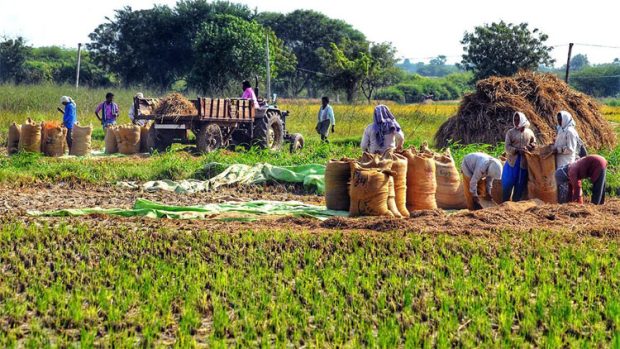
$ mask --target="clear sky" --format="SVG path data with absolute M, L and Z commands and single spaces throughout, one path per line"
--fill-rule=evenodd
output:
M 343 19 L 367 35 L 370 40 L 378 42 L 389 41 L 397 47 L 399 57 L 427 61 L 429 57 L 445 54 L 450 62 L 459 61 L 462 48 L 459 42 L 465 31 L 470 31 L 477 25 L 502 19 L 508 22 L 519 23 L 524 21 L 548 34 L 550 45 L 565 45 L 570 42 L 620 47 L 620 21 L 618 16 L 620 0 L 560 1 L 538 0 L 520 0 L 511 2 L 503 0 L 437 0 L 433 1 L 395 0 L 354 1 L 348 0 L 238 0 L 251 7 L 263 11 L 289 12 L 296 9 L 314 9 L 335 18 Z M 115 9 L 128 5 L 134 8 L 149 8 L 156 4 L 174 5 L 177 0 L 110 0 L 104 1 L 82 0 L 0 0 L 0 35 L 23 35 L 33 46 L 52 45 L 74 46 L 79 42 L 88 42 L 88 34 L 108 16 L 113 16 Z M 601 48 L 576 45 L 573 54 L 585 53 L 593 63 L 609 62 L 620 55 L 620 48 Z M 558 66 L 565 63 L 567 46 L 559 46 L 552 52 Z

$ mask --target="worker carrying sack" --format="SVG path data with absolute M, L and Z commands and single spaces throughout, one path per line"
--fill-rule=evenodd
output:
M 383 159 L 390 160 L 392 161 L 391 169 L 393 177 L 394 186 L 395 204 L 400 214 L 404 217 L 409 217 L 410 213 L 406 206 L 407 198 L 407 180 L 408 162 L 407 158 L 400 154 L 395 153 L 393 149 L 387 149 L 383 156 Z
M 17 125 L 14 121 L 9 127 L 7 147 L 8 153 L 10 155 L 17 153 L 19 150 L 19 142 L 21 130 L 21 125 Z
M 355 160 L 347 158 L 343 158 L 339 160 L 330 160 L 327 165 L 325 171 L 325 196 L 327 209 L 333 210 L 348 211 L 350 206 L 349 188 L 348 188 L 351 175 L 351 164 Z
M 74 127 L 71 135 L 72 141 L 72 146 L 70 149 L 70 155 L 79 156 L 86 156 L 90 154 L 91 150 L 91 140 L 93 127 L 92 124 L 88 126 L 84 126 L 74 125 Z
M 44 155 L 52 157 L 58 157 L 64 155 L 67 148 L 66 138 L 67 134 L 67 129 L 58 122 L 51 121 L 47 121 L 42 124 L 42 139 L 41 148 Z
M 414 148 L 402 151 L 402 155 L 408 160 L 407 183 L 407 208 L 410 212 L 416 210 L 432 210 L 437 208 L 435 197 L 437 187 L 435 162 L 431 153 L 425 152 L 419 152 Z
M 465 199 L 463 183 L 449 148 L 442 154 L 435 154 L 434 158 L 436 170 L 435 174 L 437 185 L 436 193 L 435 195 L 437 206 L 443 209 L 463 209 L 467 208 L 467 203 Z
M 117 127 L 115 134 L 118 146 L 118 151 L 122 154 L 128 155 L 135 154 L 140 152 L 140 135 L 141 133 L 140 126 L 134 125 L 125 125 Z
M 105 136 L 104 140 L 105 146 L 105 154 L 113 154 L 118 153 L 118 146 L 116 136 L 116 126 L 108 126 L 105 130 Z
M 535 149 L 531 152 L 526 152 L 525 155 L 527 160 L 528 172 L 528 195 L 530 199 L 539 199 L 546 203 L 557 203 L 557 187 L 555 177 L 556 164 L 552 144 L 544 147 Z
M 351 179 L 349 187 L 350 203 L 349 215 L 352 217 L 363 216 L 388 216 L 393 217 L 393 213 L 389 211 L 387 203 L 389 192 L 389 182 L 390 176 L 389 171 L 383 169 L 373 168 L 364 168 L 356 162 L 350 163 L 351 175 Z
M 28 118 L 22 126 L 18 146 L 19 151 L 29 152 L 33 152 L 37 153 L 41 152 L 41 145 L 42 131 L 41 124 L 35 122 Z

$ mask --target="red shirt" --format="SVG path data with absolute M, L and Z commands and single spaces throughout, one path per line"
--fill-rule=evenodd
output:
M 582 187 L 581 180 L 587 178 L 594 182 L 599 178 L 603 170 L 607 168 L 607 163 L 606 159 L 598 155 L 590 155 L 576 161 L 568 166 L 568 176 L 571 187 L 571 191 L 572 201 L 579 202 L 581 198 Z

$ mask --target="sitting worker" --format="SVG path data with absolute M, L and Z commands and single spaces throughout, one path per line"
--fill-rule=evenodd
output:
M 258 103 L 257 98 L 253 89 L 249 81 L 246 80 L 242 82 L 243 93 L 241 97 L 242 98 L 252 100 L 254 105 L 254 108 L 257 109 L 260 107 Z
M 582 190 L 582 179 L 589 178 L 592 183 L 592 197 L 591 202 L 596 205 L 600 205 L 604 204 L 605 198 L 605 187 L 607 163 L 606 159 L 598 155 L 589 155 L 569 164 L 558 168 L 555 174 L 556 182 L 558 186 L 558 202 L 563 203 L 572 202 L 583 203 Z
M 382 154 L 388 149 L 402 149 L 404 141 L 404 135 L 399 124 L 387 106 L 383 105 L 379 105 L 375 107 L 374 114 L 374 122 L 366 127 L 362 138 L 361 145 L 362 151 L 374 154 Z
M 72 130 L 74 126 L 77 122 L 77 108 L 75 103 L 72 98 L 66 96 L 62 96 L 60 100 L 61 104 L 66 108 L 63 110 L 59 108 L 57 109 L 63 113 L 63 126 L 67 129 L 66 142 L 69 149 L 70 150 L 72 146 Z
M 129 109 L 129 117 L 131 122 L 136 125 L 141 126 L 145 126 L 147 121 L 148 120 L 142 119 L 136 120 L 135 117 L 135 108 L 138 106 L 134 104 L 136 98 L 138 99 L 142 99 L 144 98 L 143 94 L 139 92 L 135 96 L 132 105 Z
M 486 194 L 485 199 L 492 200 L 491 196 L 493 183 L 494 179 L 501 179 L 502 175 L 502 166 L 499 160 L 485 153 L 478 152 L 465 155 L 461 167 L 464 179 L 465 196 L 469 210 L 476 210 L 482 208 L 479 197 L 478 186 L 481 181 L 486 180 Z
M 581 142 L 575 127 L 575 123 L 571 114 L 565 111 L 560 111 L 557 115 L 558 129 L 558 133 L 555 141 L 553 150 L 556 155 L 556 168 L 560 168 L 573 162 L 578 159 L 579 150 L 579 146 Z
M 119 114 L 119 109 L 118 105 L 114 101 L 114 93 L 108 92 L 105 97 L 105 101 L 99 104 L 95 110 L 95 114 L 97 118 L 102 124 L 104 130 L 108 127 L 116 124 L 117 118 Z M 99 115 L 100 111 L 103 114 Z
M 334 114 L 333 109 L 329 103 L 329 98 L 325 96 L 322 99 L 322 104 L 320 109 L 318 113 L 318 120 L 316 130 L 320 135 L 323 142 L 329 142 L 328 138 L 330 127 L 331 125 L 331 133 L 335 132 L 335 118 Z
M 522 195 L 527 189 L 527 185 L 528 173 L 525 152 L 533 150 L 536 145 L 536 139 L 534 133 L 529 127 L 530 123 L 524 114 L 520 112 L 516 112 L 513 117 L 513 121 L 514 127 L 506 133 L 505 142 L 505 150 L 507 157 L 503 170 L 502 179 L 503 201 L 517 201 L 521 200 Z

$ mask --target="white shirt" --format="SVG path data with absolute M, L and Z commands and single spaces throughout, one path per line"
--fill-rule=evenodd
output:
M 384 135 L 384 145 L 382 148 L 379 144 L 375 133 L 373 129 L 373 124 L 369 124 L 366 128 L 363 135 L 361 143 L 361 147 L 363 151 L 369 152 L 374 154 L 378 153 L 382 153 L 390 148 L 394 149 L 398 148 L 402 148 L 404 141 L 404 135 L 402 131 L 395 132 L 388 134 Z

